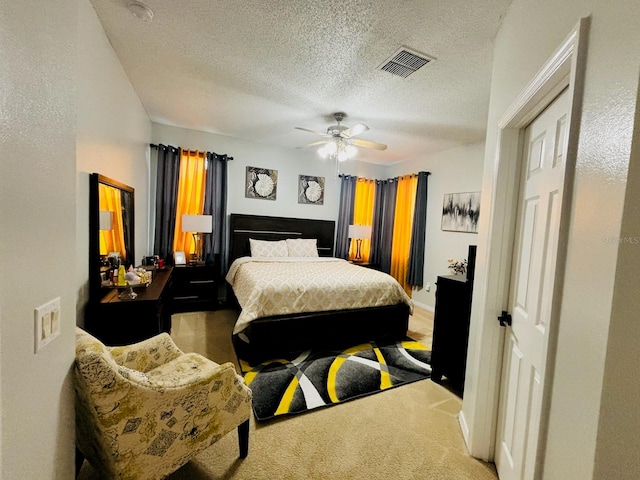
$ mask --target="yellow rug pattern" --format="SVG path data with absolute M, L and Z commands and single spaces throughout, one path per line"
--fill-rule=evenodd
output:
M 402 341 L 379 344 L 374 342 L 365 343 L 343 350 L 314 351 L 310 350 L 290 355 L 286 358 L 272 359 L 253 366 L 240 358 L 240 364 L 246 383 L 252 389 L 254 414 L 257 420 L 265 420 L 280 415 L 298 414 L 317 408 L 333 405 L 427 378 L 431 375 L 430 359 L 432 354 L 425 345 L 408 338 Z

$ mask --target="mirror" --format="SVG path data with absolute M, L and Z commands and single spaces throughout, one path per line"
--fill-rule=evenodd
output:
M 89 204 L 90 208 L 89 227 L 90 231 L 89 254 L 89 272 L 90 296 L 95 299 L 101 298 L 102 282 L 101 273 L 108 270 L 110 258 L 118 257 L 125 268 L 135 264 L 134 239 L 134 188 L 99 174 L 93 172 L 90 176 Z

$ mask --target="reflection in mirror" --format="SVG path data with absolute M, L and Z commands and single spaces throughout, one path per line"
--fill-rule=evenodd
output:
M 100 255 L 103 259 L 107 256 L 119 256 L 125 264 L 127 262 L 127 252 L 125 244 L 123 216 L 122 191 L 106 184 L 99 183 L 100 237 Z
M 135 265 L 134 242 L 134 188 L 104 176 L 95 173 L 90 175 L 90 210 L 89 227 L 90 231 L 89 254 L 89 272 L 90 298 L 97 299 L 103 295 L 101 274 L 108 269 L 109 260 L 116 256 L 126 269 L 131 265 Z

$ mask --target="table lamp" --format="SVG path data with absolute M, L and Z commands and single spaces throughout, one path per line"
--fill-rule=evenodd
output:
M 356 240 L 356 255 L 354 260 L 358 262 L 362 260 L 361 252 L 361 248 L 363 239 L 370 239 L 372 230 L 372 227 L 367 225 L 349 225 L 348 230 L 348 237 Z
M 113 230 L 113 212 L 108 210 L 99 210 L 99 230 Z
M 212 215 L 182 215 L 182 231 L 192 233 L 194 242 L 194 252 L 192 258 L 192 262 L 196 264 L 204 263 L 202 257 L 202 234 L 212 232 Z

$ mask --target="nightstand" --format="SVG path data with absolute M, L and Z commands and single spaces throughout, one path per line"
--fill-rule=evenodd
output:
M 379 270 L 380 266 L 379 264 L 372 263 L 366 262 L 362 262 L 350 261 L 350 263 L 363 267 L 372 269 L 377 270 Z
M 436 298 L 434 318 L 431 365 L 432 369 L 431 379 L 435 382 L 440 382 L 443 376 L 447 377 L 453 387 L 462 395 L 464 387 L 472 294 L 472 283 L 463 275 L 451 275 L 447 276 L 438 276 L 437 281 Z
M 216 272 L 216 268 L 212 265 L 196 265 L 190 266 L 187 265 L 183 266 L 174 266 L 172 274 L 172 284 L 170 296 L 170 303 L 171 313 L 198 311 L 214 310 L 218 308 L 218 276 Z

